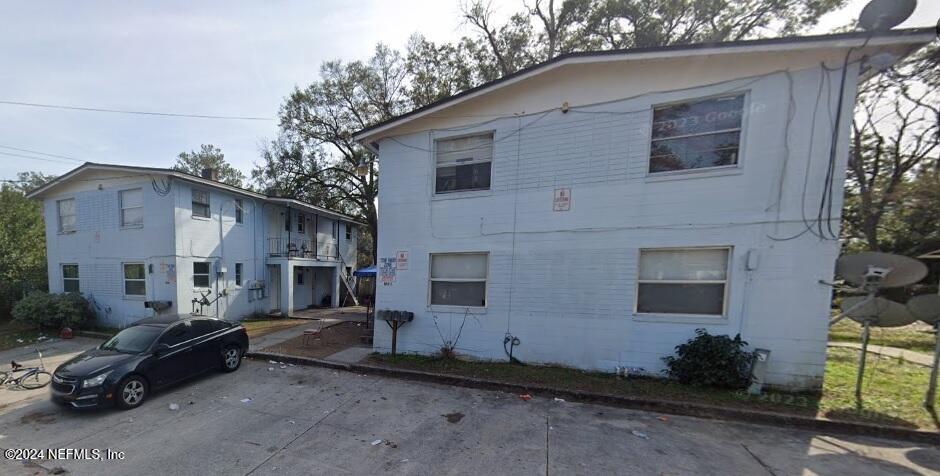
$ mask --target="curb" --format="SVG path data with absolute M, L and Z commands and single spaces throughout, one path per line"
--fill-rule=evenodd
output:
M 75 336 L 106 339 L 110 339 L 115 334 L 93 331 L 74 330 L 73 335 Z
M 884 438 L 936 445 L 940 445 L 940 432 L 934 432 L 868 424 L 812 418 L 761 411 L 737 409 L 669 400 L 658 400 L 553 388 L 539 385 L 515 384 L 482 379 L 384 367 L 364 364 L 349 364 L 313 358 L 301 357 L 269 352 L 247 352 L 246 357 L 292 363 L 296 365 L 315 366 L 364 374 L 370 374 L 407 380 L 516 393 L 531 393 L 563 397 L 567 400 L 588 403 L 597 403 L 631 409 L 710 419 L 726 420 L 831 433 Z

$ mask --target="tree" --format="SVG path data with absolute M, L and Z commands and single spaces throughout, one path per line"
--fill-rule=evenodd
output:
M 26 291 L 45 289 L 47 285 L 47 268 L 44 226 L 41 203 L 25 198 L 25 192 L 44 184 L 55 177 L 36 172 L 24 172 L 18 174 L 16 184 L 3 184 L 0 188 L 0 318 L 7 318 L 14 303 L 20 299 Z
M 247 179 L 243 173 L 226 162 L 224 158 L 224 155 L 220 149 L 210 144 L 202 144 L 199 151 L 181 152 L 172 169 L 194 175 L 201 176 L 204 169 L 210 168 L 216 171 L 221 182 L 238 187 L 243 187 L 243 181 Z

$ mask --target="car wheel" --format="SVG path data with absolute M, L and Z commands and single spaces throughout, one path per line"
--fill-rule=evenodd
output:
M 146 381 L 137 376 L 131 376 L 121 381 L 117 388 L 117 402 L 120 409 L 131 409 L 140 406 L 143 402 L 147 395 L 148 389 Z
M 236 346 L 231 346 L 224 349 L 222 355 L 222 366 L 224 371 L 228 372 L 232 372 L 238 369 L 240 365 L 242 354 L 241 349 Z

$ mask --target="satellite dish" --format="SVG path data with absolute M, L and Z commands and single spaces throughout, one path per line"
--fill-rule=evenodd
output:
M 856 254 L 840 256 L 836 264 L 836 273 L 846 281 L 857 286 L 873 286 L 880 288 L 901 287 L 916 283 L 925 277 L 928 272 L 926 265 L 915 259 L 898 255 L 875 252 L 865 252 Z
M 858 20 L 859 26 L 865 30 L 874 32 L 883 31 L 887 31 L 901 23 L 911 16 L 915 9 L 917 4 L 916 0 L 871 0 L 863 9 Z
M 907 302 L 907 308 L 914 317 L 929 324 L 937 323 L 940 319 L 940 295 L 936 294 L 926 294 L 913 297 Z
M 918 319 L 902 304 L 879 297 L 872 299 L 868 297 L 858 296 L 845 298 L 841 305 L 844 312 L 852 319 L 863 324 L 867 322 L 872 326 L 881 327 L 900 327 L 914 322 Z

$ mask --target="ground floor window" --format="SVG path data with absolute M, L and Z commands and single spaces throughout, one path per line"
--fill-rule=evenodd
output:
M 726 289 L 730 254 L 731 249 L 727 247 L 714 248 L 654 249 L 644 249 L 640 250 L 639 275 L 637 287 L 636 312 L 641 313 L 723 316 L 725 312 Z
M 487 253 L 444 253 L 430 255 L 430 305 L 445 305 L 467 307 L 486 307 L 487 264 L 488 258 Z
M 210 288 L 210 272 L 211 264 L 208 262 L 193 262 L 193 279 L 194 287 L 199 288 Z
M 235 285 L 238 286 L 242 286 L 242 263 L 236 263 L 235 266 Z
M 76 293 L 80 292 L 79 275 L 79 268 L 77 264 L 62 264 L 63 288 L 63 292 L 72 293 Z
M 127 296 L 146 296 L 146 288 L 145 267 L 143 263 L 126 263 L 123 265 L 124 283 L 124 294 Z
M 304 272 L 302 269 L 298 269 L 296 275 L 296 284 L 299 285 L 303 285 L 304 283 Z

